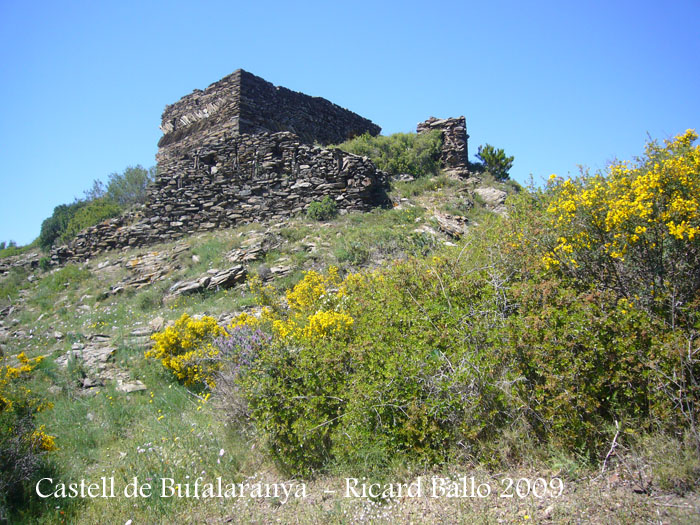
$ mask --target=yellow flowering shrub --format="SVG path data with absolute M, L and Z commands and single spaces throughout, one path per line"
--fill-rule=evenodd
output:
M 20 380 L 28 377 L 31 372 L 42 362 L 45 356 L 39 356 L 35 358 L 28 358 L 24 352 L 17 355 L 18 363 L 13 365 L 8 364 L 9 359 L 5 357 L 0 357 L 0 413 L 12 410 L 15 405 L 18 401 L 28 402 L 35 412 L 53 406 L 49 403 L 29 398 L 30 391 L 19 385 Z
M 187 385 L 204 385 L 210 387 L 214 386 L 214 375 L 220 366 L 217 360 L 219 350 L 213 345 L 215 338 L 228 336 L 226 330 L 218 325 L 215 319 L 209 316 L 205 316 L 200 319 L 191 318 L 188 314 L 183 314 L 172 326 L 151 336 L 156 345 L 145 353 L 146 357 L 160 360 L 165 367 L 173 372 L 178 379 L 183 381 Z
M 353 318 L 344 311 L 343 306 L 344 299 L 348 284 L 340 278 L 338 267 L 331 266 L 326 274 L 321 274 L 314 271 L 308 271 L 300 282 L 285 294 L 289 308 L 289 315 L 284 316 L 275 315 L 272 310 L 263 311 L 263 318 L 267 318 L 271 323 L 274 334 L 282 339 L 291 338 L 301 341 L 311 342 L 330 337 L 340 340 L 348 339 L 354 322 Z
M 33 493 L 34 485 L 45 471 L 47 464 L 44 454 L 57 449 L 55 437 L 47 433 L 44 425 L 36 428 L 35 415 L 40 411 L 51 408 L 53 404 L 40 397 L 30 383 L 36 376 L 35 371 L 45 357 L 28 358 L 23 352 L 15 356 L 4 356 L 0 353 L 0 521 L 13 510 L 26 510 Z
M 553 175 L 548 184 L 553 196 L 548 208 L 549 224 L 555 240 L 551 249 L 541 258 L 548 269 L 556 268 L 583 279 L 593 276 L 623 297 L 634 298 L 647 305 L 661 301 L 685 302 L 691 299 L 697 290 L 700 264 L 700 146 L 693 145 L 698 136 L 695 131 L 690 130 L 662 144 L 653 141 L 647 144 L 644 156 L 634 163 L 618 162 L 609 167 L 607 174 L 562 180 Z
M 58 449 L 55 443 L 55 437 L 50 435 L 46 434 L 44 425 L 41 425 L 38 429 L 33 432 L 30 437 L 30 440 L 33 446 L 42 451 L 53 451 Z

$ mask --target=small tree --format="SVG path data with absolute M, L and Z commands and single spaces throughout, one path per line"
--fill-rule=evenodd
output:
M 155 178 L 156 167 L 153 167 L 148 170 L 139 165 L 133 167 L 127 167 L 122 174 L 114 173 L 110 174 L 106 194 L 108 198 L 123 207 L 126 207 L 132 204 L 145 202 L 146 196 L 146 188 Z
M 106 190 L 103 182 L 98 179 L 95 179 L 91 188 L 84 191 L 84 197 L 86 201 L 93 201 L 101 198 L 105 196 Z
M 514 160 L 513 156 L 508 157 L 502 148 L 496 148 L 488 143 L 482 146 L 479 146 L 476 157 L 482 162 L 486 170 L 490 172 L 497 180 L 507 180 L 509 177 L 509 171 L 511 168 Z
M 79 209 L 85 205 L 85 201 L 77 201 L 70 204 L 63 204 L 55 207 L 52 216 L 43 221 L 39 238 L 39 245 L 45 250 L 49 250 L 57 239 L 63 235 L 68 225 Z

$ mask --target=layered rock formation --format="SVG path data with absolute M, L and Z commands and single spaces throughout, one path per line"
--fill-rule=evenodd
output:
M 440 130 L 443 135 L 443 144 L 441 154 L 441 163 L 445 171 L 451 176 L 466 177 L 469 175 L 468 155 L 468 135 L 466 131 L 466 121 L 464 116 L 456 118 L 440 119 L 433 117 L 417 125 L 417 132 L 420 133 L 435 130 Z

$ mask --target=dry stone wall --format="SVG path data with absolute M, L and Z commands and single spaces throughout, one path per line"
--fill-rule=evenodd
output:
M 166 155 L 159 154 L 159 171 L 143 209 L 104 222 L 83 231 L 69 245 L 56 248 L 51 257 L 57 264 L 66 260 L 80 260 L 114 248 L 142 246 L 177 238 L 191 233 L 264 220 L 282 220 L 303 211 L 313 202 L 330 195 L 341 210 L 365 211 L 386 202 L 387 175 L 378 169 L 369 159 L 334 149 L 327 149 L 307 144 L 290 132 L 268 133 L 229 136 L 227 131 L 212 129 L 205 139 L 193 137 L 171 146 Z
M 313 145 L 341 142 L 355 135 L 368 132 L 376 136 L 381 129 L 368 120 L 321 98 L 312 97 L 270 84 L 261 78 L 240 69 L 203 90 L 197 90 L 165 108 L 160 129 L 165 133 L 159 142 L 157 177 L 142 208 L 82 231 L 70 244 L 52 250 L 53 263 L 84 259 L 108 250 L 153 244 L 196 232 L 262 220 L 281 220 L 303 211 L 314 201 L 330 195 L 341 210 L 366 210 L 386 202 L 387 176 L 366 158 Z
M 323 98 L 313 97 L 274 85 L 246 71 L 239 69 L 232 74 L 209 86 L 204 91 L 196 90 L 175 103 L 166 107 L 162 117 L 161 129 L 164 134 L 159 143 L 161 148 L 182 140 L 185 136 L 206 136 L 211 129 L 224 130 L 231 134 L 253 134 L 263 132 L 291 131 L 303 141 L 311 144 L 317 142 L 324 145 L 341 142 L 366 132 L 376 136 L 382 129 L 368 120 Z
M 417 132 L 420 133 L 435 130 L 440 130 L 443 134 L 443 144 L 441 154 L 441 163 L 446 172 L 452 176 L 463 177 L 469 176 L 468 153 L 468 135 L 466 129 L 466 121 L 464 116 L 456 118 L 440 119 L 433 117 L 417 125 Z

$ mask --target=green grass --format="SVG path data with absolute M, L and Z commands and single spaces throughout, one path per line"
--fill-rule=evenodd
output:
M 32 242 L 26 245 L 22 246 L 9 246 L 1 250 L 0 251 L 0 259 L 13 256 L 22 254 L 27 253 L 39 247 L 39 239 L 37 238 Z
M 402 197 L 414 197 L 422 195 L 428 192 L 433 192 L 442 188 L 448 188 L 458 186 L 460 182 L 445 175 L 441 175 L 432 177 L 428 176 L 420 177 L 413 181 L 409 182 L 394 182 L 392 185 L 392 193 Z
M 0 281 L 0 306 L 5 306 L 6 304 L 10 304 L 16 300 L 21 290 L 28 288 L 30 284 L 27 280 L 29 273 L 25 268 L 12 268 L 7 276 Z
M 17 269 L 0 279 L 0 304 L 17 304 L 18 325 L 11 327 L 33 336 L 5 341 L 6 354 L 49 355 L 26 386 L 54 401 L 54 408 L 40 413 L 36 424 L 46 424 L 46 432 L 56 436 L 59 449 L 49 455 L 60 480 L 98 479 L 112 474 L 121 486 L 136 476 L 143 481 L 167 475 L 181 481 L 201 476 L 238 481 L 253 475 L 271 481 L 287 481 L 271 460 L 261 453 L 265 442 L 242 434 L 221 417 L 213 402 L 202 403 L 157 362 L 143 358 L 144 348 L 130 343 L 130 333 L 160 315 L 167 321 L 179 318 L 183 313 L 217 315 L 246 311 L 257 304 L 246 286 L 183 297 L 164 305 L 161 298 L 175 281 L 197 277 L 214 267 L 223 269 L 231 265 L 225 254 L 238 247 L 254 232 L 280 244 L 248 268 L 252 273 L 263 266 L 290 265 L 292 273 L 270 283 L 281 293 L 299 283 L 305 271 L 334 264 L 351 271 L 411 255 L 427 255 L 439 250 L 446 237 L 415 230 L 428 226 L 437 231 L 431 210 L 440 210 L 478 220 L 488 213 L 476 195 L 473 207 L 466 209 L 468 184 L 442 176 L 417 178 L 413 183 L 395 183 L 390 196 L 399 207 L 367 213 L 348 213 L 322 225 L 304 217 L 292 218 L 282 226 L 253 224 L 184 239 L 192 247 L 178 256 L 179 269 L 160 282 L 115 296 L 100 296 L 129 272 L 122 266 L 110 278 L 96 269 L 98 262 L 170 249 L 175 243 L 101 255 L 86 265 L 74 264 L 46 273 Z M 544 509 L 554 506 L 549 518 L 555 522 L 606 521 L 619 523 L 658 520 L 652 498 L 611 488 L 595 468 L 580 458 L 521 440 L 524 433 L 517 429 L 492 446 L 505 465 L 510 457 L 511 475 L 563 475 L 572 488 L 563 501 L 548 501 L 540 507 L 534 501 L 409 501 L 394 505 L 322 497 L 324 489 L 340 487 L 348 474 L 367 475 L 370 480 L 409 480 L 418 475 L 471 472 L 484 477 L 502 476 L 461 458 L 429 471 L 399 459 L 379 470 L 369 448 L 361 464 L 334 464 L 327 475 L 309 481 L 310 500 L 303 502 L 225 502 L 171 498 L 67 500 L 35 502 L 18 521 L 32 523 L 99 523 L 107 517 L 115 523 L 180 523 L 232 518 L 239 523 L 292 522 L 308 523 L 403 522 L 495 523 L 499 520 L 525 522 L 524 515 L 543 520 Z M 700 459 L 687 440 L 651 434 L 625 451 L 627 464 L 616 460 L 608 467 L 624 479 L 634 479 L 641 465 L 650 468 L 653 487 L 689 499 L 697 488 Z M 147 391 L 123 394 L 112 383 L 85 393 L 77 384 L 84 371 L 78 361 L 62 369 L 52 361 L 94 333 L 110 333 L 115 351 L 112 364 L 146 385 Z M 659 508 L 663 520 L 683 521 L 685 509 L 671 506 Z M 512 184 L 505 183 L 505 191 L 518 191 Z M 52 332 L 61 331 L 65 336 L 57 341 Z

